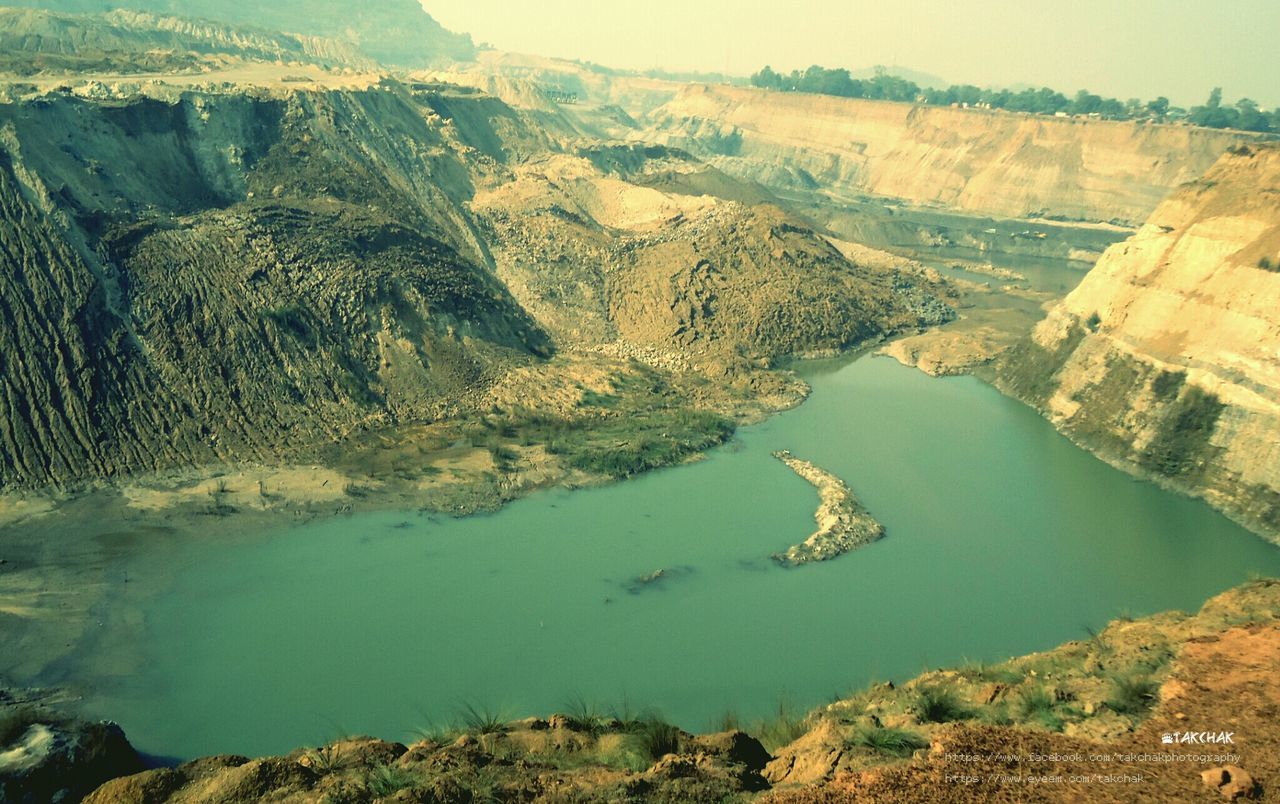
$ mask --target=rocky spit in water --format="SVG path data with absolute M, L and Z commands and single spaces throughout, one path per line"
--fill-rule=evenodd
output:
M 814 516 L 819 528 L 803 542 L 773 556 L 774 560 L 785 566 L 797 566 L 807 563 L 832 559 L 882 538 L 885 532 L 883 525 L 874 519 L 859 502 L 849 486 L 841 479 L 814 464 L 796 457 L 785 449 L 772 454 L 817 489 L 820 496 L 820 504 Z

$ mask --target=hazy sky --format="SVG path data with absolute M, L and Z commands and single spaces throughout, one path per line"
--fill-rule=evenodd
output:
M 625 3 L 582 0 L 423 0 L 424 7 L 446 27 L 471 33 L 477 42 L 488 42 L 501 49 L 586 60 L 623 68 L 717 71 L 748 74 L 767 64 L 784 71 L 816 64 L 857 69 L 879 64 L 900 65 L 940 76 L 952 83 L 1049 85 L 1069 94 L 1080 88 L 1118 98 L 1168 96 L 1177 104 L 1201 103 L 1213 86 L 1222 85 L 1228 102 L 1245 95 L 1268 107 L 1280 104 L 1280 0 L 886 0 L 645 0 Z

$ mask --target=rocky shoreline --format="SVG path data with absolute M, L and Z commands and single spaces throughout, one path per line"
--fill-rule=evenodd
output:
M 775 561 L 785 566 L 792 567 L 812 562 L 832 559 L 882 538 L 885 532 L 883 525 L 873 518 L 859 502 L 849 486 L 839 478 L 814 464 L 796 457 L 786 449 L 772 454 L 818 490 L 821 502 L 815 513 L 818 529 L 803 542 L 772 556 Z

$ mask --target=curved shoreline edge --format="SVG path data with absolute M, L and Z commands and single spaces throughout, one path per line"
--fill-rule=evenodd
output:
M 830 560 L 882 538 L 886 530 L 860 503 L 848 485 L 838 477 L 808 461 L 796 457 L 789 450 L 780 450 L 772 454 L 819 491 L 820 501 L 814 518 L 819 527 L 804 541 L 772 556 L 773 560 L 786 567 L 793 567 L 812 562 Z

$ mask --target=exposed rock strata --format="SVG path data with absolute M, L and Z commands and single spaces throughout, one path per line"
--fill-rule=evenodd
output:
M 1081 284 L 1036 327 L 1030 338 L 1009 352 L 998 372 L 1001 388 L 1037 407 L 1071 438 L 1118 465 L 1203 498 L 1258 531 L 1280 539 L 1280 318 L 1280 146 L 1250 146 L 1226 154 L 1205 176 L 1174 193 L 1133 238 L 1110 248 Z
M 124 9 L 232 23 L 256 28 L 344 39 L 360 48 L 364 54 L 386 64 L 415 67 L 453 58 L 467 59 L 477 52 L 469 35 L 451 33 L 428 15 L 416 0 L 287 0 L 265 4 L 252 0 L 113 0 L 105 3 L 100 0 L 9 0 L 8 5 L 47 8 L 62 12 L 93 13 L 109 8 Z
M 1226 148 L 1257 138 L 1250 135 L 1194 128 L 1000 113 L 708 85 L 690 85 L 651 115 L 652 124 L 642 135 L 645 139 L 688 149 L 731 174 L 752 178 L 770 187 L 804 189 L 819 187 L 854 194 L 868 193 L 1004 216 L 1047 215 L 1081 220 L 1138 222 L 1144 219 L 1171 189 L 1202 174 Z
M 61 14 L 32 9 L 0 8 L 0 65 L 22 73 L 77 69 L 126 73 L 189 69 L 201 64 L 218 65 L 216 57 L 311 63 L 327 66 L 374 69 L 377 65 L 346 41 L 299 35 L 275 34 L 253 28 L 239 28 L 219 23 L 120 10 L 101 15 Z
M 847 484 L 839 478 L 809 462 L 795 457 L 786 450 L 773 453 L 776 457 L 819 491 L 820 503 L 815 513 L 818 529 L 803 542 L 773 556 L 774 560 L 783 565 L 792 567 L 816 561 L 824 561 L 832 559 L 877 540 L 884 536 L 884 528 L 861 505 Z

